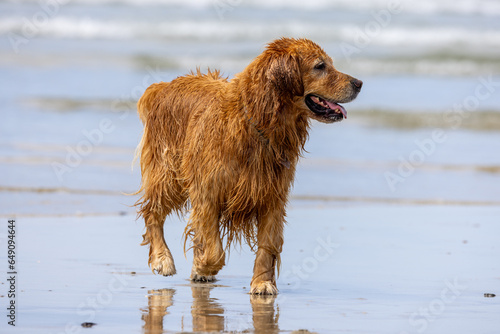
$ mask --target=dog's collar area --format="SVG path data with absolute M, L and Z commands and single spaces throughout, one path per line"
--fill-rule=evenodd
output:
M 246 105 L 243 105 L 243 110 L 246 118 L 252 127 L 257 133 L 258 134 L 260 139 L 267 145 L 269 144 L 269 140 L 265 135 L 263 131 L 258 128 L 256 123 L 253 119 L 249 114 Z
M 251 126 L 257 133 L 261 141 L 267 146 L 269 145 L 270 141 L 265 135 L 263 131 L 258 128 L 255 122 L 251 116 L 249 114 L 246 105 L 243 105 L 243 111 L 245 115 L 245 117 Z M 282 159 L 280 162 L 282 165 L 288 169 L 290 169 L 291 165 L 290 161 L 286 159 Z

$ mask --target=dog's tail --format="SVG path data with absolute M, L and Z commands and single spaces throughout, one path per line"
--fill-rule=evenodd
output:
M 140 188 L 134 195 L 140 194 L 141 198 L 135 204 L 138 209 L 138 216 L 143 216 L 150 211 L 167 212 L 174 210 L 178 213 L 183 213 L 187 200 L 182 182 L 178 176 L 179 162 L 175 148 L 179 147 L 179 133 L 185 133 L 184 129 L 179 126 L 178 118 L 183 117 L 182 110 L 172 107 L 176 103 L 172 103 L 174 96 L 171 83 L 161 82 L 149 86 L 137 103 L 138 114 L 144 126 L 143 134 L 140 142 L 135 151 L 134 164 L 139 158 L 142 178 Z
M 143 134 L 139 143 L 135 150 L 134 157 L 132 163 L 132 169 L 141 155 L 143 149 L 146 136 L 147 127 L 146 126 L 147 121 L 151 108 L 152 100 L 157 94 L 159 90 L 164 88 L 164 86 L 159 84 L 154 84 L 148 87 L 137 103 L 137 107 L 138 115 L 140 119 L 144 126 Z M 137 191 L 131 195 L 137 195 L 143 190 L 142 187 Z
M 148 130 L 147 121 L 150 115 L 150 114 L 154 100 L 159 92 L 159 90 L 163 89 L 165 83 L 161 83 L 164 85 L 157 84 L 153 84 L 148 87 L 137 103 L 137 107 L 138 115 L 140 119 L 143 124 L 144 128 L 141 139 L 137 147 L 136 146 L 134 157 L 132 163 L 132 170 L 138 159 L 143 155 L 144 151 L 144 147 L 148 137 Z M 137 195 L 142 193 L 145 189 L 144 174 L 143 179 L 141 183 L 140 189 L 129 195 Z M 141 199 L 135 203 L 135 206 L 141 206 L 144 202 L 142 197 Z M 145 171 L 141 162 L 141 172 Z
M 143 134 L 140 142 L 135 151 L 134 158 L 132 164 L 132 168 L 140 157 L 144 147 L 148 129 L 147 124 L 148 121 L 151 117 L 151 113 L 154 110 L 159 108 L 158 104 L 161 99 L 159 99 L 160 94 L 168 87 L 170 83 L 166 82 L 162 82 L 158 83 L 155 83 L 149 86 L 141 97 L 137 103 L 137 107 L 138 115 L 140 119 L 144 126 Z
M 159 83 L 155 83 L 148 87 L 142 96 L 139 100 L 137 104 L 138 113 L 139 117 L 144 125 L 145 125 L 148 118 L 152 109 L 158 108 L 157 104 L 162 100 L 158 98 L 163 90 L 168 87 L 169 83 L 165 82 L 161 82 Z

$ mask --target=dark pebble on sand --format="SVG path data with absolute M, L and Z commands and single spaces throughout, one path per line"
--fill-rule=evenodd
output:
M 90 328 L 94 326 L 95 324 L 96 326 L 96 323 L 90 322 L 85 322 L 80 325 L 85 328 Z

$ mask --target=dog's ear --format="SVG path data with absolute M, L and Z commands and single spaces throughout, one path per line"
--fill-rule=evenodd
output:
M 295 96 L 300 96 L 304 94 L 304 91 L 300 66 L 299 59 L 297 55 L 286 52 L 273 52 L 269 54 L 269 66 L 267 70 L 267 78 L 273 87 L 280 94 Z

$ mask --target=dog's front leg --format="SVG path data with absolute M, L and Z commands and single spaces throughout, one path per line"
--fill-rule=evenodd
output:
M 258 222 L 258 230 L 257 239 L 258 245 L 251 284 L 251 294 L 274 295 L 278 293 L 275 275 L 276 264 L 280 262 L 280 255 L 282 248 L 283 242 L 284 210 L 275 210 L 264 216 Z

